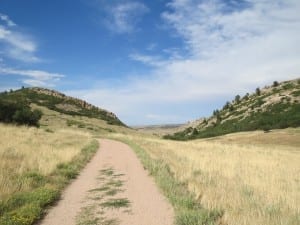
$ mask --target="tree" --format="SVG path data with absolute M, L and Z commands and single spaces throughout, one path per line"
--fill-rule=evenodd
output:
M 192 136 L 195 136 L 199 134 L 198 130 L 195 128 L 194 127 L 192 134 Z
M 213 113 L 214 116 L 218 116 L 219 114 L 219 110 L 217 109 L 218 110 L 214 110 Z
M 235 101 L 236 103 L 240 103 L 240 99 L 241 99 L 240 95 L 236 95 L 235 97 Z
M 227 101 L 225 105 L 223 106 L 223 110 L 225 110 L 229 108 L 230 104 L 231 103 Z
M 0 122 L 22 124 L 32 126 L 39 126 L 39 124 L 38 123 L 42 116 L 42 112 L 39 110 L 35 110 L 31 111 L 30 106 L 27 104 L 23 102 L 14 102 L 0 99 Z
M 42 113 L 41 111 L 36 109 L 33 111 L 31 111 L 29 107 L 25 107 L 16 111 L 13 116 L 13 121 L 19 124 L 23 124 L 31 126 L 39 126 L 38 122 L 41 118 L 42 117 Z
M 276 87 L 280 84 L 276 81 L 273 82 L 273 87 Z
M 246 93 L 244 97 L 243 98 L 244 100 L 248 100 L 249 98 L 249 93 Z
M 256 95 L 260 96 L 261 92 L 260 88 L 258 88 L 260 87 L 256 88 Z

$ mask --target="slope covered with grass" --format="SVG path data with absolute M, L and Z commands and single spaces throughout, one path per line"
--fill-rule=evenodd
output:
M 174 133 L 175 134 L 163 136 L 168 139 L 184 140 L 217 136 L 235 132 L 259 130 L 269 131 L 271 129 L 279 129 L 291 127 L 300 127 L 300 80 L 293 80 L 280 83 L 275 81 L 272 85 L 262 89 L 257 88 L 254 94 L 247 94 L 242 97 L 239 95 L 235 96 L 234 100 L 226 102 L 223 108 L 214 111 L 211 117 L 202 119 L 181 131 Z
M 59 92 L 52 90 L 41 88 L 23 88 L 18 90 L 14 91 L 0 93 L 0 100 L 8 102 L 21 103 L 25 105 L 31 104 L 33 103 L 40 106 L 44 106 L 52 110 L 62 113 L 70 115 L 86 116 L 87 117 L 100 119 L 105 121 L 109 124 L 121 126 L 125 126 L 125 124 L 120 121 L 115 114 L 99 108 L 84 101 L 79 99 L 67 96 Z

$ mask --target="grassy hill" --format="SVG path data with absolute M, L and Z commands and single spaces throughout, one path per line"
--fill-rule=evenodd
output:
M 244 96 L 237 95 L 234 100 L 226 102 L 223 108 L 215 110 L 212 117 L 200 119 L 183 130 L 170 135 L 166 135 L 163 137 L 167 139 L 184 140 L 211 137 L 235 132 L 261 130 L 268 131 L 271 129 L 280 129 L 290 127 L 300 127 L 300 79 L 279 83 L 275 81 L 271 86 L 267 86 L 261 89 L 257 88 L 254 94 L 247 94 Z
M 17 104 L 23 103 L 23 105 L 35 104 L 39 106 L 44 106 L 50 109 L 64 114 L 81 116 L 85 116 L 91 118 L 95 118 L 100 119 L 105 121 L 109 124 L 114 125 L 125 126 L 125 124 L 120 121 L 114 113 L 101 109 L 82 100 L 75 98 L 67 96 L 61 93 L 56 91 L 43 88 L 23 88 L 18 90 L 14 91 L 0 93 L 0 101 L 12 102 Z

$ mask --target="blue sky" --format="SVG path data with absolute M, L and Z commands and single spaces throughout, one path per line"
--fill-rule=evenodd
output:
M 274 80 L 281 81 L 300 77 L 300 0 L 158 0 L 154 1 L 122 0 L 54 0 L 50 1 L 30 0 L 23 1 L 13 0 L 0 0 L 0 91 L 22 87 L 40 86 L 58 90 L 70 95 L 84 99 L 98 106 L 109 110 L 117 114 L 121 120 L 130 125 L 172 123 L 180 123 L 210 115 L 213 110 L 223 106 L 226 101 L 232 99 L 238 94 L 243 95 L 267 84 L 271 84 Z

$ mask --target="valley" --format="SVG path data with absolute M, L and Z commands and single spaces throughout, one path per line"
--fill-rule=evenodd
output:
M 231 225 L 264 224 L 268 225 L 291 224 L 300 224 L 300 177 L 300 136 L 298 102 L 298 81 L 291 81 L 295 84 L 291 90 L 286 90 L 283 99 L 293 93 L 294 98 L 289 101 L 292 106 L 290 112 L 288 107 L 279 112 L 289 123 L 296 122 L 283 129 L 274 128 L 272 122 L 265 127 L 242 132 L 238 129 L 228 133 L 200 139 L 196 137 L 206 130 L 201 124 L 174 126 L 157 126 L 146 128 L 142 131 L 127 127 L 112 113 L 102 110 L 99 117 L 93 105 L 82 109 L 80 105 L 87 105 L 82 101 L 56 94 L 54 91 L 41 93 L 27 89 L 5 94 L 0 96 L 2 101 L 25 101 L 31 109 L 41 111 L 42 115 L 37 126 L 27 126 L 8 123 L 0 123 L 0 156 L 0 225 L 30 225 L 41 221 L 48 209 L 59 200 L 63 192 L 78 176 L 80 172 L 96 153 L 99 147 L 98 139 L 111 139 L 126 143 L 137 155 L 146 171 L 155 181 L 159 189 L 174 209 L 174 224 L 179 225 L 212 224 Z M 227 108 L 219 111 L 223 121 L 217 127 L 229 121 L 233 123 L 236 119 Z M 187 141 L 171 140 L 160 138 L 166 134 L 171 135 L 177 131 L 184 132 Z M 90 218 L 81 224 L 99 224 L 99 220 Z M 259 113 L 264 111 L 269 103 L 263 99 L 262 109 L 253 108 Z M 206 120 L 208 125 L 217 119 L 214 115 Z M 239 103 L 232 103 L 235 109 L 240 112 Z M 277 114 L 273 111 L 270 115 L 275 118 Z M 256 104 L 253 95 L 251 104 Z M 274 92 L 274 97 L 281 94 Z M 249 115 L 254 113 L 246 110 Z M 273 99 L 271 95 L 265 98 Z M 263 90 L 261 96 L 267 92 Z M 190 129 L 193 134 L 185 130 Z M 279 87 L 286 85 L 281 83 Z M 285 115 L 291 115 L 288 119 Z M 197 129 L 197 133 L 192 129 Z

